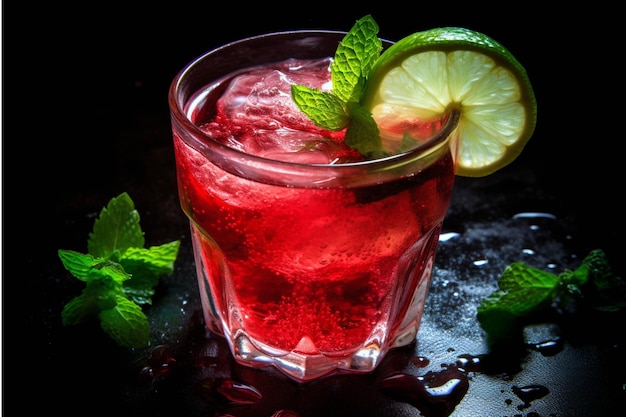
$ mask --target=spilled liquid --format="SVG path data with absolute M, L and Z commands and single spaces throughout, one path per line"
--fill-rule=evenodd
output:
M 534 324 L 526 326 L 523 330 L 523 335 L 526 346 L 533 350 L 540 352 L 543 356 L 552 356 L 562 351 L 564 347 L 564 341 L 561 335 L 561 330 L 555 324 L 549 323 L 545 323 L 543 324 Z
M 212 378 L 201 381 L 197 384 L 196 389 L 203 398 L 208 401 L 219 407 L 225 407 L 247 405 L 253 405 L 261 401 L 262 395 L 255 387 L 229 379 L 219 378 Z
M 176 367 L 176 361 L 172 350 L 169 346 L 161 345 L 155 347 L 150 353 L 147 359 L 145 366 L 141 368 L 139 375 L 140 379 L 145 380 L 155 380 L 166 376 Z
M 530 403 L 535 400 L 542 398 L 549 394 L 549 389 L 542 385 L 528 385 L 520 387 L 513 386 L 512 390 L 525 404 L 520 408 L 525 408 L 529 407 Z
M 408 403 L 417 408 L 426 417 L 449 416 L 467 392 L 469 387 L 468 377 L 465 373 L 455 367 L 451 367 L 440 372 L 428 372 L 424 375 L 418 376 L 403 373 L 387 377 L 382 381 L 381 390 L 390 397 L 400 401 Z

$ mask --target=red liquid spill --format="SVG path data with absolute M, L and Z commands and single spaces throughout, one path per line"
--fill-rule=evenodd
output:
M 454 366 L 440 372 L 428 372 L 423 376 L 417 376 L 406 374 L 397 374 L 384 379 L 381 385 L 381 390 L 387 395 L 397 400 L 408 403 L 417 408 L 426 417 L 445 417 L 450 415 L 468 391 L 469 386 L 468 377 Z
M 424 368 L 430 364 L 430 360 L 428 358 L 424 357 L 413 357 L 411 360 L 414 365 L 420 368 Z
M 177 360 L 173 357 L 173 353 L 170 347 L 162 345 L 154 348 L 148 357 L 146 366 L 141 369 L 140 374 L 140 379 L 150 380 L 154 380 L 165 376 L 170 373 L 175 366 Z
M 231 406 L 252 405 L 258 403 L 262 398 L 262 394 L 254 387 L 234 381 L 230 379 L 218 378 L 209 378 L 198 383 L 196 387 L 197 392 L 205 399 L 218 406 Z
M 481 372 L 481 361 L 479 356 L 476 356 L 467 354 L 463 354 L 458 356 L 457 365 L 458 367 L 463 369 L 468 372 Z
M 276 411 L 271 417 L 300 417 L 300 414 L 292 410 L 278 410 L 280 411 Z

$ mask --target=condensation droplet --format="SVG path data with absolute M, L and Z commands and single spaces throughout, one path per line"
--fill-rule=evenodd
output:
M 540 218 L 555 219 L 558 218 L 554 215 L 549 213 L 539 212 L 521 212 L 514 215 L 512 219 L 532 218 Z
M 460 237 L 460 234 L 455 232 L 447 232 L 449 233 L 444 233 L 440 234 L 439 239 L 440 242 L 445 242 L 450 240 L 456 238 Z

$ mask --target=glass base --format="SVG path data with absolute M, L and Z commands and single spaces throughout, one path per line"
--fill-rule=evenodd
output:
M 260 368 L 270 365 L 275 367 L 293 379 L 304 383 L 334 373 L 368 373 L 373 371 L 384 357 L 389 349 L 384 349 L 375 343 L 371 343 L 347 356 L 331 356 L 319 354 L 314 355 L 302 353 L 296 351 L 284 352 L 272 351 L 272 347 L 264 346 L 259 348 L 244 332 L 240 332 L 232 338 L 231 349 L 236 361 L 242 365 Z M 408 345 L 414 342 L 418 327 L 414 327 L 399 335 L 391 346 L 395 348 Z
M 378 307 L 380 314 L 377 321 L 371 324 L 371 332 L 350 350 L 324 351 L 306 336 L 294 343 L 288 351 L 262 342 L 251 336 L 243 324 L 242 315 L 229 284 L 229 274 L 225 259 L 216 244 L 192 224 L 192 232 L 200 291 L 206 325 L 211 332 L 226 338 L 234 358 L 238 363 L 255 368 L 273 366 L 298 382 L 306 382 L 334 373 L 369 373 L 375 369 L 389 350 L 411 344 L 415 341 L 429 287 L 438 238 L 439 226 L 421 238 L 400 260 L 398 269 L 404 272 L 394 280 L 396 288 L 390 290 L 384 303 Z M 290 332 L 286 328 L 284 335 Z

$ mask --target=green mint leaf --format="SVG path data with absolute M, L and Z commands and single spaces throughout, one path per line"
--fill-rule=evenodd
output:
M 121 346 L 135 348 L 146 346 L 149 341 L 150 330 L 147 318 L 141 308 L 140 304 L 151 304 L 151 298 L 161 275 L 172 273 L 180 246 L 180 241 L 174 241 L 163 245 L 144 248 L 144 236 L 139 224 L 139 214 L 127 193 L 122 193 L 108 203 L 94 223 L 93 231 L 89 234 L 88 245 L 89 254 L 84 254 L 67 250 L 59 250 L 58 254 L 65 268 L 78 279 L 86 283 L 82 294 L 69 301 L 64 307 L 61 314 L 64 325 L 74 325 L 86 320 L 95 318 L 99 319 L 103 330 Z
M 585 265 L 581 265 L 580 267 L 573 271 L 567 270 L 560 274 L 559 276 L 563 285 L 565 285 L 572 294 L 580 293 L 580 287 L 588 282 L 590 277 L 589 270 Z
M 530 310 L 543 303 L 552 301 L 556 295 L 556 291 L 559 283 L 559 278 L 554 274 L 530 267 L 520 262 L 514 262 L 505 269 L 498 283 L 499 288 L 507 293 L 506 301 L 514 314 L 521 315 L 525 314 Z
M 399 152 L 406 152 L 414 148 L 420 144 L 420 142 L 406 133 L 404 133 L 400 144 Z
M 581 265 L 575 272 L 586 273 L 588 276 L 588 281 L 581 284 L 581 289 L 582 301 L 597 310 L 602 311 L 614 312 L 626 309 L 626 282 L 621 278 L 613 273 L 605 253 L 601 249 L 596 249 L 591 251 L 583 261 Z
M 488 335 L 489 343 L 494 344 L 512 338 L 517 330 L 516 323 L 519 318 L 526 316 L 532 312 L 549 305 L 558 296 L 559 284 L 559 277 L 551 273 L 545 272 L 539 269 L 529 267 L 523 263 L 516 262 L 509 265 L 502 274 L 498 282 L 499 289 L 484 299 L 478 307 L 477 312 L 477 318 L 481 325 Z
M 380 157 L 382 152 L 382 145 L 377 125 L 370 112 L 358 103 L 349 103 L 348 108 L 352 119 L 345 136 L 344 141 L 347 145 L 358 151 L 363 155 L 367 157 Z
M 92 256 L 79 253 L 74 251 L 66 250 L 59 250 L 58 254 L 65 268 L 74 276 L 80 280 L 86 282 L 88 279 L 90 271 L 102 262 L 102 258 L 95 258 Z
M 62 323 L 66 326 L 79 324 L 95 317 L 99 314 L 100 310 L 98 303 L 98 299 L 92 295 L 83 294 L 76 297 L 66 303 L 61 313 Z
M 529 267 L 522 263 L 512 263 L 505 269 L 498 282 L 498 289 L 481 301 L 477 309 L 477 318 L 488 337 L 488 342 L 493 345 L 506 340 L 511 340 L 519 329 L 520 319 L 550 305 L 555 304 L 561 307 L 568 307 L 572 303 L 579 303 L 580 307 L 586 307 L 605 312 L 614 312 L 626 309 L 626 282 L 612 272 L 605 254 L 601 249 L 595 249 L 586 257 L 578 268 L 573 271 L 567 270 L 557 275 Z
M 101 311 L 99 316 L 102 329 L 114 340 L 121 346 L 131 348 L 145 347 L 149 344 L 150 327 L 146 316 L 138 305 L 124 297 L 118 295 L 115 299 L 115 307 Z
M 622 280 L 615 276 L 610 266 L 607 258 L 605 252 L 599 249 L 595 249 L 588 254 L 583 261 L 580 268 L 586 268 L 590 279 L 597 288 L 601 290 L 613 288 L 613 284 L 615 284 Z
M 359 102 L 364 94 L 365 83 L 374 63 L 382 53 L 382 43 L 378 36 L 379 27 L 370 15 L 369 15 L 359 19 L 342 40 L 337 49 L 331 67 L 332 85 L 333 93 L 345 103 L 354 102 Z
M 66 250 L 59 250 L 58 254 L 65 268 L 73 275 L 81 281 L 87 282 L 104 277 L 112 278 L 116 283 L 120 284 L 130 277 L 118 263 L 101 258 L 96 258 L 91 255 L 78 253 L 78 252 Z
M 99 217 L 94 224 L 93 231 L 89 234 L 88 247 L 88 253 L 98 257 L 107 258 L 112 257 L 117 250 L 122 253 L 131 247 L 143 247 L 145 242 L 143 233 L 139 224 L 140 217 L 131 199 L 128 194 L 124 192 L 112 199 L 101 211 Z
M 322 91 L 304 86 L 292 85 L 291 87 L 292 97 L 299 109 L 304 113 L 318 126 L 331 131 L 337 131 L 346 127 L 349 121 L 349 117 L 345 110 L 344 103 L 336 96 L 329 92 Z
M 111 308 L 115 304 L 114 297 L 122 292 L 123 282 L 131 278 L 119 264 L 99 258 L 94 258 L 90 255 L 84 255 L 69 251 L 62 251 L 62 259 L 70 259 L 78 261 L 71 264 L 69 270 L 74 275 L 80 275 L 82 280 L 87 283 L 80 296 L 76 297 L 64 306 L 62 313 L 62 320 L 65 325 L 73 325 L 92 318 L 96 318 L 99 312 L 103 309 Z M 85 273 L 84 268 L 77 269 L 73 267 L 78 263 L 92 265 Z
M 174 268 L 174 262 L 177 258 L 180 245 L 180 241 L 174 241 L 163 245 L 151 247 L 147 249 L 141 248 L 129 248 L 120 261 L 126 271 L 132 275 L 132 278 L 124 283 L 124 291 L 127 297 L 139 304 L 151 304 L 151 298 L 154 293 L 154 287 L 158 284 L 160 276 L 172 273 Z
M 382 51 L 382 42 L 378 37 L 378 26 L 371 16 L 367 15 L 356 22 L 339 44 L 330 67 L 331 75 L 332 91 L 328 92 L 302 86 L 293 85 L 291 89 L 292 98 L 300 110 L 304 113 L 318 126 L 331 131 L 337 131 L 347 127 L 345 143 L 367 157 L 374 157 L 383 153 L 379 132 L 375 121 L 369 111 L 359 104 L 365 94 L 365 87 L 367 79 L 375 62 L 379 57 Z
M 124 255 L 121 260 L 122 265 L 124 265 L 125 269 L 132 274 L 139 272 L 139 269 L 143 269 L 145 273 L 150 273 L 155 275 L 172 274 L 174 267 L 174 263 L 177 257 L 180 246 L 180 241 L 174 241 L 158 246 L 153 246 L 149 248 L 129 248 Z

